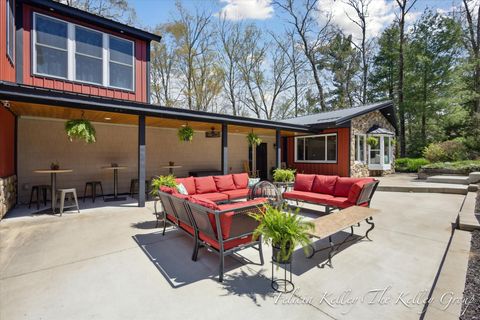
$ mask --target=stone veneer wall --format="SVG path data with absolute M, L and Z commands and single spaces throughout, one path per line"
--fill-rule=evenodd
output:
M 395 133 L 395 129 L 385 117 L 378 111 L 374 111 L 358 117 L 352 119 L 351 124 L 351 151 L 350 155 L 351 175 L 353 177 L 360 177 L 384 175 L 390 174 L 395 172 L 394 168 L 395 156 L 395 148 L 392 157 L 392 165 L 391 170 L 381 171 L 378 170 L 372 171 L 368 169 L 368 164 L 355 162 L 355 152 L 356 148 L 355 143 L 355 134 L 365 134 L 373 125 L 377 125 L 381 127 L 385 128 Z
M 5 215 L 7 211 L 11 209 L 16 203 L 16 187 L 17 179 L 16 174 L 5 178 L 0 178 L 0 219 Z

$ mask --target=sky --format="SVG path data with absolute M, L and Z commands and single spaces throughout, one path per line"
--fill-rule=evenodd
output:
M 234 21 L 240 19 L 255 23 L 258 27 L 281 32 L 286 28 L 285 18 L 279 10 L 273 6 L 271 0 L 181 0 L 182 5 L 193 11 L 197 8 L 207 10 L 216 14 L 220 13 L 225 14 L 227 18 Z M 136 10 L 140 27 L 151 27 L 171 20 L 175 10 L 175 0 L 128 0 Z M 378 36 L 384 28 L 390 24 L 395 18 L 394 11 L 396 4 L 395 0 L 371 0 L 367 25 L 370 37 Z M 332 13 L 332 20 L 348 34 L 359 35 L 359 29 L 348 19 L 347 15 L 354 17 L 354 12 L 345 4 L 344 0 L 319 0 L 320 8 L 327 10 Z M 412 21 L 420 15 L 427 7 L 434 10 L 447 11 L 454 6 L 461 6 L 461 0 L 418 0 L 411 12 L 409 19 Z

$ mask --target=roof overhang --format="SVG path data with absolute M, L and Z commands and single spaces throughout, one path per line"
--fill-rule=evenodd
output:
M 117 22 L 113 20 L 102 17 L 55 1 L 47 0 L 16 0 L 20 2 L 51 11 L 73 18 L 81 20 L 114 31 L 126 34 L 136 38 L 148 41 L 155 41 L 160 42 L 161 36 Z
M 150 104 L 123 100 L 118 100 L 111 98 L 103 98 L 36 87 L 7 82 L 0 81 L 0 100 L 27 102 L 46 105 L 71 108 L 103 111 L 136 115 L 141 115 L 189 121 L 194 121 L 214 123 L 222 123 L 255 128 L 255 127 L 275 130 L 279 130 L 303 133 L 315 132 L 307 126 L 290 124 L 281 122 L 222 114 L 159 106 Z

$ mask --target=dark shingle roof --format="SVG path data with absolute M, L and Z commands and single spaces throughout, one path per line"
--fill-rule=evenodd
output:
M 310 115 L 287 119 L 282 121 L 293 124 L 309 125 L 313 127 L 319 126 L 323 127 L 328 126 L 337 126 L 347 122 L 354 118 L 373 111 L 381 111 L 387 119 L 391 122 L 394 127 L 396 127 L 395 115 L 394 114 L 393 101 L 384 101 L 382 102 L 345 109 L 334 110 Z

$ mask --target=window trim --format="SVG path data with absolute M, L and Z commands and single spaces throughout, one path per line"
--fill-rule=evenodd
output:
M 393 164 L 392 157 L 393 153 L 392 148 L 392 142 L 393 136 L 388 134 L 370 134 L 367 136 L 377 137 L 379 140 L 379 148 L 372 149 L 370 145 L 368 147 L 368 168 L 371 170 L 390 170 L 392 167 L 392 162 Z M 371 163 L 371 159 L 370 154 L 372 150 L 379 150 L 380 159 L 380 163 L 378 164 Z M 385 154 L 385 150 L 384 140 L 386 136 L 390 140 L 388 145 L 389 151 L 388 153 L 389 157 L 389 163 L 387 164 L 384 163 Z
M 32 76 L 38 76 L 44 78 L 48 78 L 82 84 L 85 84 L 97 87 L 101 87 L 107 89 L 120 90 L 125 92 L 134 93 L 136 92 L 136 72 L 135 41 L 117 36 L 109 33 L 98 30 L 82 25 L 54 17 L 34 11 L 33 13 L 32 20 L 31 53 L 31 65 Z M 67 24 L 67 65 L 67 77 L 64 77 L 41 73 L 37 71 L 36 47 L 37 39 L 36 16 L 41 16 Z M 81 80 L 75 80 L 75 57 L 76 53 L 75 34 L 75 28 L 76 26 L 94 31 L 102 34 L 102 84 Z M 110 86 L 109 67 L 109 59 L 110 55 L 109 44 L 109 37 L 115 37 L 124 41 L 129 41 L 132 45 L 132 89 L 115 86 Z M 62 50 L 61 48 L 52 47 L 53 49 Z M 50 46 L 39 44 L 48 48 Z
M 73 50 L 73 62 L 72 69 L 73 77 L 74 81 L 90 84 L 98 86 L 106 86 L 105 78 L 104 65 L 103 61 L 104 59 L 103 49 L 104 47 L 104 39 L 103 32 L 90 28 L 75 24 L 73 24 L 73 29 L 72 33 L 73 43 L 72 42 Z M 76 79 L 76 55 L 78 54 L 85 57 L 92 58 L 99 60 L 101 60 L 102 70 L 102 78 L 101 83 L 98 83 L 84 80 L 80 80 Z M 77 52 L 76 37 L 76 27 L 100 34 L 102 38 L 102 46 L 101 51 L 102 49 L 101 58 L 97 57 L 87 54 Z
M 366 144 L 367 135 L 365 134 L 354 134 L 355 148 L 354 152 L 355 152 L 354 162 L 356 163 L 363 164 L 367 163 L 367 142 Z M 363 137 L 363 148 L 362 148 L 364 152 L 363 155 L 363 159 L 360 159 L 360 141 L 359 137 Z
M 312 135 L 304 136 L 300 136 L 294 137 L 294 162 L 297 163 L 312 163 L 333 164 L 337 164 L 338 162 L 338 137 L 337 133 L 329 133 L 327 134 Z M 304 139 L 310 138 L 321 137 L 325 137 L 325 158 L 327 158 L 327 149 L 328 151 L 327 138 L 329 136 L 334 136 L 336 137 L 335 152 L 335 160 L 298 160 L 297 147 L 297 143 L 298 139 Z M 304 144 L 304 148 L 303 152 L 305 156 L 305 142 Z
M 5 37 L 6 45 L 6 55 L 7 57 L 14 66 L 15 64 L 15 43 L 16 39 L 15 34 L 15 5 L 14 0 L 6 0 L 6 39 Z M 10 31 L 11 33 L 10 26 L 10 15 L 11 11 L 13 15 L 13 38 L 10 39 Z M 11 44 L 12 52 L 10 53 L 9 47 Z

